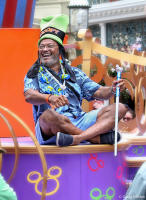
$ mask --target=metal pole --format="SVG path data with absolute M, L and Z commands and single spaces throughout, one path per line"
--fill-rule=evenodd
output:
M 117 138 L 118 124 L 118 117 L 119 103 L 120 89 L 117 85 L 116 90 L 116 105 L 115 120 L 115 136 L 114 151 L 114 155 L 117 156 Z M 121 78 L 122 68 L 120 67 L 118 66 L 120 65 L 116 65 L 117 76 L 117 80 L 120 80 Z

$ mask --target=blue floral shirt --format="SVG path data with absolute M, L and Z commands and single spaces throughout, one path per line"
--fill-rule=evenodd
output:
M 78 68 L 74 67 L 71 68 L 74 72 L 76 79 L 76 83 L 69 81 L 68 82 L 74 89 L 78 95 L 78 98 L 77 95 L 69 88 L 67 86 L 65 90 L 61 90 L 60 86 L 54 78 L 47 72 L 43 66 L 41 66 L 39 70 L 38 76 L 35 78 L 29 78 L 25 75 L 24 84 L 24 92 L 30 89 L 38 90 L 41 93 L 57 95 L 59 95 L 63 94 L 68 98 L 69 104 L 56 109 L 57 112 L 66 116 L 73 116 L 77 117 L 82 115 L 83 113 L 82 108 L 81 110 L 82 99 L 85 99 L 89 101 L 93 100 L 93 97 L 92 97 L 95 92 L 95 91 L 99 89 L 100 85 L 93 81 L 83 72 Z M 42 112 L 51 107 L 47 104 L 43 104 L 38 106 L 33 105 L 33 114 L 35 122 L 36 122 L 38 118 L 42 113 Z M 61 69 L 58 75 L 58 76 L 62 77 L 62 73 Z

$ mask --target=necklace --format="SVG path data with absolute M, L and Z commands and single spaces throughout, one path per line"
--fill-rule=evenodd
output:
M 63 80 L 63 84 L 60 83 L 49 71 L 45 68 L 44 68 L 47 73 L 57 82 L 62 90 L 65 90 L 66 89 L 65 80 L 64 78 Z M 64 71 L 62 64 L 61 63 L 61 68 L 62 74 L 65 74 Z

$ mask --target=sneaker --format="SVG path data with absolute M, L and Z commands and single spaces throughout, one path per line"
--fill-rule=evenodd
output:
M 102 134 L 100 136 L 100 144 L 109 144 L 113 145 L 115 142 L 115 131 L 113 130 L 109 131 L 108 133 Z M 120 133 L 118 131 L 117 133 L 117 142 L 120 141 L 121 137 Z
M 66 146 L 68 146 L 72 144 L 73 142 L 73 137 L 70 135 L 59 132 L 57 134 L 56 141 L 56 145 L 61 147 Z

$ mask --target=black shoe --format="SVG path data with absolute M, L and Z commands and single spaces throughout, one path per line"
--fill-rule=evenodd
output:
M 115 131 L 112 130 L 107 133 L 103 134 L 100 135 L 100 144 L 109 144 L 113 145 L 115 142 Z M 117 132 L 117 142 L 120 141 L 121 137 L 121 136 L 119 132 Z
M 61 147 L 66 146 L 68 146 L 72 144 L 73 142 L 73 137 L 70 135 L 64 134 L 60 132 L 57 133 L 56 141 L 56 145 Z

